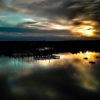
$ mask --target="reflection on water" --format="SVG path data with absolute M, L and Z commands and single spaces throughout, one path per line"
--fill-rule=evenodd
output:
M 3 56 L 0 57 L 0 71 L 1 73 L 4 72 L 2 73 L 6 72 L 4 73 L 10 72 L 8 73 L 12 72 L 10 73 L 16 72 L 23 71 L 27 69 L 39 68 L 39 67 L 43 68 L 41 67 L 45 68 L 43 67 L 48 68 L 56 68 L 54 67 L 58 68 L 61 67 L 61 68 L 65 67 L 69 67 L 69 65 L 73 65 L 82 67 L 86 67 L 88 69 L 93 66 L 95 66 L 95 64 L 98 64 L 100 60 L 100 53 L 87 51 L 88 52 L 81 52 L 72 54 L 74 53 L 67 53 L 55 54 L 51 56 L 44 56 L 40 57 L 40 56 L 35 57 L 37 56 L 23 57 L 20 56 L 16 57 L 18 56 L 14 57 L 16 56 L 11 57 Z M 93 62 L 95 63 L 92 63 Z
M 63 98 L 63 100 L 69 99 L 67 100 L 73 100 L 74 96 L 73 94 L 75 94 L 76 99 L 77 97 L 77 96 L 81 98 L 81 100 L 85 100 L 78 95 L 81 91 L 81 94 L 87 98 L 88 98 L 89 94 L 88 96 L 87 94 L 89 91 L 92 98 L 92 93 L 99 97 L 100 85 L 100 78 L 98 77 L 100 72 L 100 67 L 99 69 L 100 63 L 100 53 L 98 52 L 94 52 L 86 51 L 88 52 L 70 53 L 66 53 L 54 54 L 51 56 L 44 56 L 41 58 L 32 56 L 26 57 L 28 56 L 22 57 L 18 56 L 14 57 L 10 57 L 2 56 L 0 58 L 0 81 L 2 81 L 3 82 L 1 87 L 7 87 L 8 90 L 2 90 L 8 92 L 3 92 L 3 94 L 9 93 L 7 95 L 13 96 L 13 98 L 16 98 L 20 100 L 22 98 L 26 100 L 30 100 L 34 98 L 36 100 L 41 100 L 41 98 L 45 100 L 61 100 L 61 98 Z M 20 97 L 15 97 L 18 96 Z

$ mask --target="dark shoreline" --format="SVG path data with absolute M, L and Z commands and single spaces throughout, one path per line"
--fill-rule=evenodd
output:
M 78 41 L 0 41 L 0 54 L 6 54 L 6 53 L 10 55 L 10 54 L 15 53 L 37 53 L 35 52 L 40 53 L 42 52 L 38 52 L 37 49 L 39 48 L 48 47 L 53 48 L 51 51 L 51 49 L 47 51 L 44 52 L 47 53 L 51 53 L 49 54 L 57 53 L 66 52 L 70 52 L 74 53 L 82 51 L 82 52 L 87 51 L 94 51 L 99 52 L 100 50 L 100 40 L 92 40 L 84 41 L 80 41 L 76 40 Z

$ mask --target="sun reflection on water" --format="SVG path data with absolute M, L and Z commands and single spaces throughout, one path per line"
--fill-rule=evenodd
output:
M 85 64 L 89 65 L 90 63 L 92 66 L 93 62 L 94 64 L 100 61 L 100 59 L 97 59 L 100 57 L 100 53 L 99 52 L 85 51 L 87 52 L 82 52 L 76 53 L 72 54 L 74 53 L 68 53 L 56 54 L 56 56 L 60 56 L 60 59 L 58 60 L 54 60 L 48 65 L 53 64 L 57 64 L 58 67 L 61 63 L 61 68 L 62 66 L 62 64 L 69 63 L 73 64 L 75 61 L 75 64 L 78 64 L 78 62 L 85 65 Z

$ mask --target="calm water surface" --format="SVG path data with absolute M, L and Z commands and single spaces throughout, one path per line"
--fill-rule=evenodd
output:
M 1 91 L 0 89 L 1 94 L 6 96 L 7 98 L 17 100 L 23 100 L 21 99 L 28 100 L 42 100 L 40 99 L 49 100 L 74 100 L 75 98 L 78 99 L 83 100 L 91 98 L 91 99 L 95 98 L 99 98 L 100 94 L 100 76 L 99 78 L 100 72 L 100 53 L 98 52 L 97 52 L 85 51 L 87 52 L 71 53 L 65 52 L 67 53 L 53 54 L 56 56 L 61 58 L 59 59 L 43 59 L 45 60 L 38 59 L 36 60 L 33 56 L 31 57 L 22 57 L 24 58 L 18 57 L 12 57 L 0 56 L 0 85 Z

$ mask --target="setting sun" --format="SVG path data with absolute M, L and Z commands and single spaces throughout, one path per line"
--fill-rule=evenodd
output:
M 94 30 L 92 26 L 84 26 L 83 28 L 78 30 L 79 33 L 84 36 L 90 37 L 94 36 Z

